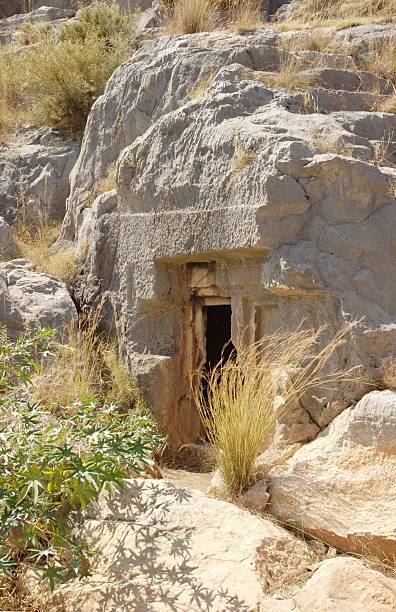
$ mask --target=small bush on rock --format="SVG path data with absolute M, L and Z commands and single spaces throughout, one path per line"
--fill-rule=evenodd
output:
M 34 44 L 26 46 L 24 37 L 22 41 L 22 48 L 9 44 L 1 53 L 7 56 L 7 62 L 2 62 L 0 56 L 0 130 L 4 131 L 11 122 L 9 110 L 15 108 L 15 97 L 22 115 L 20 121 L 27 121 L 36 125 L 47 125 L 56 129 L 65 130 L 75 137 L 81 136 L 90 110 L 95 99 L 103 93 L 107 81 L 115 69 L 132 54 L 135 47 L 135 18 L 122 12 L 119 7 L 99 0 L 92 5 L 81 10 L 76 20 L 63 26 L 58 37 L 53 30 L 34 30 Z
M 167 16 L 165 24 L 165 30 L 171 34 L 192 34 L 202 32 L 209 32 L 214 30 L 218 26 L 217 11 L 216 4 L 209 0 L 176 0 L 172 6 L 167 9 Z
M 220 363 L 210 372 L 198 372 L 198 387 L 195 393 L 196 402 L 207 437 L 217 450 L 217 466 L 231 497 L 237 497 L 251 484 L 252 472 L 257 456 L 261 452 L 276 423 L 303 394 L 314 387 L 325 388 L 342 379 L 352 378 L 351 371 L 325 371 L 324 367 L 338 347 L 343 344 L 350 327 L 346 325 L 318 350 L 318 343 L 327 329 L 323 326 L 318 330 L 299 330 L 293 333 L 278 332 L 244 348 L 242 342 L 229 360 Z

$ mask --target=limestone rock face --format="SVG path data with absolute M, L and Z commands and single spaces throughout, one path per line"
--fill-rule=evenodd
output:
M 81 304 L 93 304 L 104 297 L 108 327 L 117 329 L 134 373 L 158 415 L 167 417 L 183 431 L 183 443 L 199 439 L 199 424 L 191 396 L 190 373 L 205 362 L 204 309 L 212 300 L 232 306 L 231 336 L 235 339 L 240 329 L 248 329 L 251 341 L 279 328 L 294 329 L 304 320 L 309 327 L 329 324 L 329 335 L 344 321 L 361 320 L 345 348 L 337 353 L 329 367 L 341 368 L 361 364 L 368 377 L 380 378 L 385 357 L 393 354 L 396 340 L 395 301 L 396 227 L 395 168 L 375 165 L 375 150 L 383 137 L 393 143 L 396 128 L 396 115 L 372 112 L 373 93 L 356 87 L 348 55 L 311 52 L 289 53 L 275 46 L 279 35 L 270 28 L 242 36 L 223 32 L 175 37 L 163 36 L 146 44 L 111 76 L 104 94 L 93 104 L 80 154 L 71 176 L 71 190 L 62 231 L 62 240 L 73 240 L 85 260 L 76 293 Z M 299 444 L 311 439 L 333 419 L 368 390 L 362 384 L 350 382 L 333 391 L 320 390 L 302 399 L 296 410 L 297 419 L 281 424 L 280 442 Z M 315 72 L 321 86 L 313 86 L 308 93 L 266 86 L 266 80 L 286 59 L 299 58 L 304 70 L 316 62 L 323 66 Z M 98 202 L 89 210 L 85 203 L 110 164 L 117 162 L 117 190 L 110 193 L 111 207 Z M 367 89 L 375 76 L 364 74 Z M 346 155 L 333 153 L 336 144 Z
M 48 128 L 43 128 L 35 131 L 28 130 L 23 131 L 5 146 L 0 148 L 0 191 L 2 195 L 2 206 L 1 213 L 8 223 L 13 223 L 16 219 L 18 207 L 23 214 L 34 216 L 39 209 L 51 218 L 61 220 L 64 215 L 66 199 L 69 192 L 69 175 L 77 158 L 79 146 L 74 142 L 66 141 L 56 132 Z
M 357 405 L 349 408 L 336 418 L 328 428 L 318 435 L 316 439 L 297 451 L 291 460 L 271 475 L 269 484 L 271 494 L 269 511 L 282 520 L 300 527 L 330 544 L 348 552 L 368 553 L 392 559 L 396 554 L 396 391 L 374 391 L 364 396 Z
M 396 609 L 396 579 L 385 576 L 378 571 L 367 568 L 359 559 L 344 557 L 340 557 L 320 563 L 313 575 L 308 581 L 293 597 L 285 599 L 283 598 L 265 597 L 258 608 L 259 612 L 298 612 L 332 610 L 339 612 L 387 612 Z
M 2 0 L 0 8 L 0 20 L 15 15 L 26 13 L 29 8 L 34 12 L 42 7 L 51 8 L 53 7 L 59 9 L 76 9 L 78 4 L 77 0 L 33 0 L 29 2 L 25 0 Z
M 76 11 L 60 7 L 48 6 L 46 2 L 44 6 L 41 5 L 31 12 L 22 14 L 16 14 L 6 19 L 0 19 L 0 44 L 6 44 L 12 42 L 16 31 L 17 30 L 26 23 L 32 23 L 33 25 L 43 23 L 52 23 L 54 26 L 62 24 L 65 20 L 75 16 L 75 12 Z M 57 5 L 62 4 L 61 0 Z M 54 0 L 54 4 L 57 2 Z
M 11 334 L 20 331 L 25 327 L 43 326 L 55 329 L 61 332 L 65 326 L 77 319 L 76 309 L 65 284 L 51 277 L 34 271 L 31 263 L 27 260 L 17 259 L 7 263 L 0 264 L 0 298 L 1 302 L 0 317 L 0 323 L 5 324 Z
M 128 483 L 125 491 L 111 502 L 102 495 L 98 506 L 88 513 L 82 532 L 89 544 L 101 552 L 93 576 L 87 582 L 66 585 L 59 590 L 58 598 L 66 602 L 62 610 L 101 611 L 106 601 L 106 611 L 139 609 L 156 612 L 172 609 L 198 611 L 204 609 L 241 612 L 255 609 L 264 589 L 282 572 L 291 576 L 303 573 L 317 558 L 317 553 L 306 544 L 270 521 L 254 516 L 231 504 L 209 498 L 200 492 L 175 487 L 166 481 L 137 480 Z
M 17 253 L 16 254 L 16 249 L 13 243 L 10 228 L 6 221 L 0 216 L 0 261 L 15 258 Z

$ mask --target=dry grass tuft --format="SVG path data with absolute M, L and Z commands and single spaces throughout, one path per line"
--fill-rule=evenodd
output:
M 240 34 L 253 31 L 264 26 L 262 17 L 261 4 L 258 0 L 235 0 L 231 4 L 228 14 L 228 20 L 227 24 L 228 28 Z
M 257 80 L 261 81 L 266 87 L 275 88 L 282 88 L 297 91 L 306 91 L 312 84 L 312 78 L 308 75 L 301 72 L 301 62 L 299 58 L 290 54 L 289 56 L 282 60 L 278 72 L 273 72 L 257 73 Z
M 91 208 L 95 200 L 98 196 L 103 194 L 116 188 L 116 165 L 117 164 L 113 163 L 108 166 L 104 175 L 98 182 L 95 187 L 93 191 L 89 196 L 85 202 L 84 208 Z
M 95 197 L 112 190 L 116 188 L 116 164 L 112 162 L 107 168 L 104 177 L 97 183 L 95 191 Z
M 263 444 L 269 437 L 277 421 L 308 389 L 332 387 L 338 380 L 352 380 L 352 371 L 332 371 L 325 373 L 325 367 L 334 353 L 345 341 L 353 326 L 348 325 L 343 327 L 326 343 L 323 338 L 328 328 L 324 326 L 316 330 L 298 330 L 293 333 L 278 332 L 244 348 L 241 343 L 231 358 L 224 363 L 220 362 L 211 372 L 197 372 L 198 384 L 195 394 L 196 402 L 208 440 L 217 448 L 217 464 L 231 497 L 236 497 L 251 484 L 253 467 L 257 456 L 263 449 Z M 320 341 L 322 348 L 317 348 Z
M 199 80 L 193 88 L 188 92 L 186 97 L 191 101 L 195 100 L 201 97 L 205 93 L 212 83 L 215 77 L 215 72 L 211 72 L 204 78 Z
M 251 146 L 245 143 L 242 143 L 240 138 L 238 135 L 235 139 L 235 145 L 233 163 L 233 167 L 231 173 L 229 177 L 229 185 L 235 180 L 237 176 L 243 172 L 246 167 L 247 167 L 257 159 L 258 152 L 254 150 Z
M 21 94 L 23 87 L 23 76 L 21 68 L 21 60 L 12 49 L 7 46 L 0 47 L 0 146 L 5 144 L 10 133 L 16 129 L 21 124 L 22 116 L 22 108 Z
M 396 14 L 396 0 L 309 0 L 296 4 L 293 14 L 293 18 L 310 21 L 348 20 L 353 23 L 362 19 L 375 20 L 392 21 Z
M 101 312 L 100 307 L 80 318 L 77 325 L 70 325 L 63 340 L 52 360 L 43 364 L 41 374 L 35 379 L 34 390 L 34 400 L 50 403 L 55 409 L 69 407 L 77 400 L 84 400 L 90 397 L 95 397 L 105 402 L 114 402 L 125 408 L 144 406 L 144 401 L 137 385 L 130 377 L 123 362 L 119 356 L 117 344 L 108 340 L 105 335 L 98 332 L 101 318 Z
M 380 166 L 395 167 L 395 164 L 393 160 L 396 152 L 396 144 L 394 140 L 394 136 L 393 132 L 373 143 L 373 152 L 374 150 L 373 162 L 375 165 Z
M 382 111 L 384 112 L 396 114 L 396 91 L 395 93 L 388 97 L 382 106 Z
M 396 85 L 396 37 L 387 37 L 380 40 L 374 40 L 370 41 L 369 47 L 366 53 L 363 54 L 362 61 L 362 68 L 388 80 Z
M 60 228 L 60 224 L 54 221 L 49 219 L 47 215 L 41 211 L 38 211 L 33 220 L 28 219 L 22 214 L 13 228 L 13 239 L 18 252 L 19 256 L 31 260 L 38 270 L 56 278 L 70 285 L 73 283 L 77 269 L 77 262 L 75 254 L 72 249 L 63 250 L 56 252 L 51 252 L 51 247 L 59 236 Z
M 288 51 L 312 51 L 321 52 L 325 51 L 331 40 L 331 36 L 327 32 L 319 31 L 311 31 L 304 33 L 300 36 L 297 37 L 293 36 L 289 38 L 280 38 L 278 42 L 278 47 Z
M 210 0 L 176 0 L 173 5 L 167 9 L 167 14 L 164 26 L 165 31 L 170 34 L 192 34 L 202 32 L 209 32 L 215 30 L 219 24 L 217 6 Z
M 327 153 L 346 156 L 350 156 L 351 154 L 350 150 L 347 144 L 340 139 L 333 141 L 319 134 L 314 136 L 313 142 L 314 146 L 322 152 Z

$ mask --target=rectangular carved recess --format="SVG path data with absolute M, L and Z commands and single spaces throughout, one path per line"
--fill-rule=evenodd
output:
M 260 283 L 260 266 L 263 259 L 239 260 L 235 258 L 227 260 L 222 259 L 187 263 L 183 265 L 184 290 L 184 313 L 181 334 L 180 372 L 183 391 L 181 410 L 181 418 L 188 428 L 193 424 L 194 432 L 190 431 L 191 437 L 198 439 L 201 433 L 194 402 L 191 384 L 194 384 L 194 372 L 203 368 L 212 366 L 221 353 L 222 348 L 221 343 L 226 344 L 230 339 L 230 346 L 253 343 L 266 331 L 267 325 L 271 328 L 276 326 L 277 312 L 277 299 L 263 288 Z

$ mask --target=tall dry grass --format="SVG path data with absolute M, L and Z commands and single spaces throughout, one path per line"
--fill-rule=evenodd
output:
M 262 14 L 262 8 L 260 0 L 234 0 L 231 4 L 228 13 L 228 20 L 227 24 L 228 28 L 240 34 L 256 30 L 264 25 Z
M 325 367 L 334 353 L 345 341 L 351 330 L 351 325 L 343 326 L 329 341 L 323 341 L 328 329 L 324 326 L 315 331 L 299 329 L 292 333 L 277 332 L 248 347 L 240 346 L 230 359 L 224 363 L 220 362 L 211 372 L 197 372 L 198 382 L 194 392 L 197 406 L 206 435 L 217 451 L 217 464 L 230 495 L 236 497 L 251 484 L 252 471 L 257 457 L 279 418 L 286 414 L 290 407 L 310 389 L 333 387 L 337 381 L 356 378 L 356 372 L 334 370 L 326 371 Z
M 45 273 L 58 279 L 72 286 L 77 270 L 77 261 L 75 253 L 73 249 L 67 249 L 56 251 L 51 249 L 59 236 L 60 230 L 60 223 L 50 219 L 46 213 L 39 209 L 36 212 L 33 217 L 28 217 L 23 208 L 16 223 L 13 227 L 12 235 L 19 257 L 28 259 L 34 264 L 38 271 Z
M 79 318 L 78 324 L 72 324 L 66 331 L 60 345 L 51 360 L 46 360 L 42 367 L 41 373 L 35 380 L 33 395 L 35 401 L 43 401 L 63 410 L 73 405 L 75 401 L 94 397 L 105 402 L 114 402 L 126 408 L 135 407 L 144 408 L 144 401 L 140 391 L 134 380 L 130 377 L 124 363 L 120 357 L 117 343 L 99 331 L 101 316 L 101 311 L 100 307 Z
M 177 0 L 171 5 L 167 7 L 164 28 L 165 32 L 172 34 L 192 34 L 202 32 L 209 32 L 215 30 L 219 25 L 218 14 L 218 10 L 215 3 L 210 0 Z
M 0 46 L 0 146 L 6 144 L 8 135 L 19 126 L 22 119 L 22 93 L 24 82 L 24 78 L 20 66 L 20 59 L 15 52 L 8 46 Z

